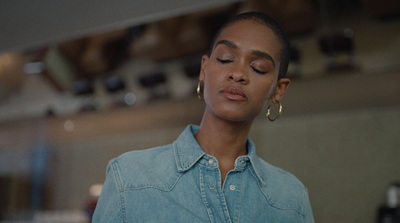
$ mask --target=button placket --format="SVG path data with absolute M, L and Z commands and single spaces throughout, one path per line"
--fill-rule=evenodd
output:
M 231 222 L 229 214 L 226 213 L 227 208 L 226 200 L 225 202 L 224 196 L 221 196 L 222 191 L 219 190 L 218 185 L 219 171 L 215 168 L 209 168 L 208 164 L 208 160 L 205 160 L 207 165 L 200 168 L 200 188 L 204 205 L 206 206 L 209 217 L 212 222 Z M 216 166 L 215 159 L 213 165 Z
M 243 171 L 233 171 L 229 173 L 228 174 L 225 180 L 224 192 L 230 215 L 234 222 L 238 220 L 240 207 L 241 187 L 241 181 L 243 173 Z M 238 166 L 240 166 L 240 160 L 237 161 L 238 169 L 242 169 L 243 168 Z M 246 161 L 245 163 L 244 167 L 246 165 Z

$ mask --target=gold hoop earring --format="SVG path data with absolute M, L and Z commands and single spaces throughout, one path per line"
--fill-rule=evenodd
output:
M 197 95 L 200 101 L 204 101 L 204 97 L 203 99 L 202 94 L 203 93 L 201 89 L 201 83 L 203 82 L 199 81 L 197 87 Z
M 282 105 L 280 101 L 278 101 L 279 105 L 279 110 L 277 116 L 273 118 L 271 118 L 271 110 L 270 112 L 272 104 L 269 105 L 267 111 L 266 115 L 267 117 L 270 121 L 274 121 L 278 119 L 282 113 Z

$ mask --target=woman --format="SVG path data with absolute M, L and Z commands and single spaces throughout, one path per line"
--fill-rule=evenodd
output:
M 286 36 L 276 21 L 263 13 L 250 12 L 235 16 L 224 25 L 216 35 L 211 46 L 209 54 L 202 57 L 198 91 L 200 99 L 205 101 L 206 107 L 200 126 L 189 125 L 173 144 L 163 146 L 147 150 L 129 152 L 111 161 L 107 169 L 107 178 L 94 215 L 93 222 L 286 222 L 314 222 L 306 188 L 292 175 L 278 168 L 271 166 L 256 155 L 254 145 L 248 136 L 252 123 L 268 100 L 280 105 L 281 100 L 291 81 L 284 77 L 287 69 L 289 57 L 289 46 Z

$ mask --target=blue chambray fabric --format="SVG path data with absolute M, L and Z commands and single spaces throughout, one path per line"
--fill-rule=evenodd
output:
M 235 168 L 227 174 L 224 184 L 221 189 L 221 177 L 218 167 L 218 162 L 216 158 L 205 153 L 194 138 L 194 134 L 198 131 L 199 126 L 189 125 L 178 138 L 171 144 L 145 150 L 131 151 L 111 160 L 107 167 L 105 183 L 94 214 L 92 222 L 96 223 L 139 222 L 188 222 L 192 223 L 203 222 L 247 222 L 292 223 L 302 222 L 310 223 L 314 221 L 307 190 L 297 178 L 285 171 L 269 164 L 257 156 L 253 142 L 249 139 L 247 143 L 248 154 L 237 158 L 235 162 Z

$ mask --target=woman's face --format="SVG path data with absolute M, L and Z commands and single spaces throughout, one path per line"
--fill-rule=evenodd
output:
M 200 81 L 204 82 L 204 99 L 207 105 L 206 112 L 210 112 L 217 117 L 233 121 L 251 121 L 259 114 L 268 98 L 272 97 L 274 101 L 280 100 L 290 81 L 284 77 L 277 82 L 280 60 L 280 54 L 281 44 L 279 40 L 270 28 L 264 25 L 251 20 L 243 20 L 230 25 L 223 30 L 215 42 L 214 48 L 210 56 L 203 56 L 200 77 Z

